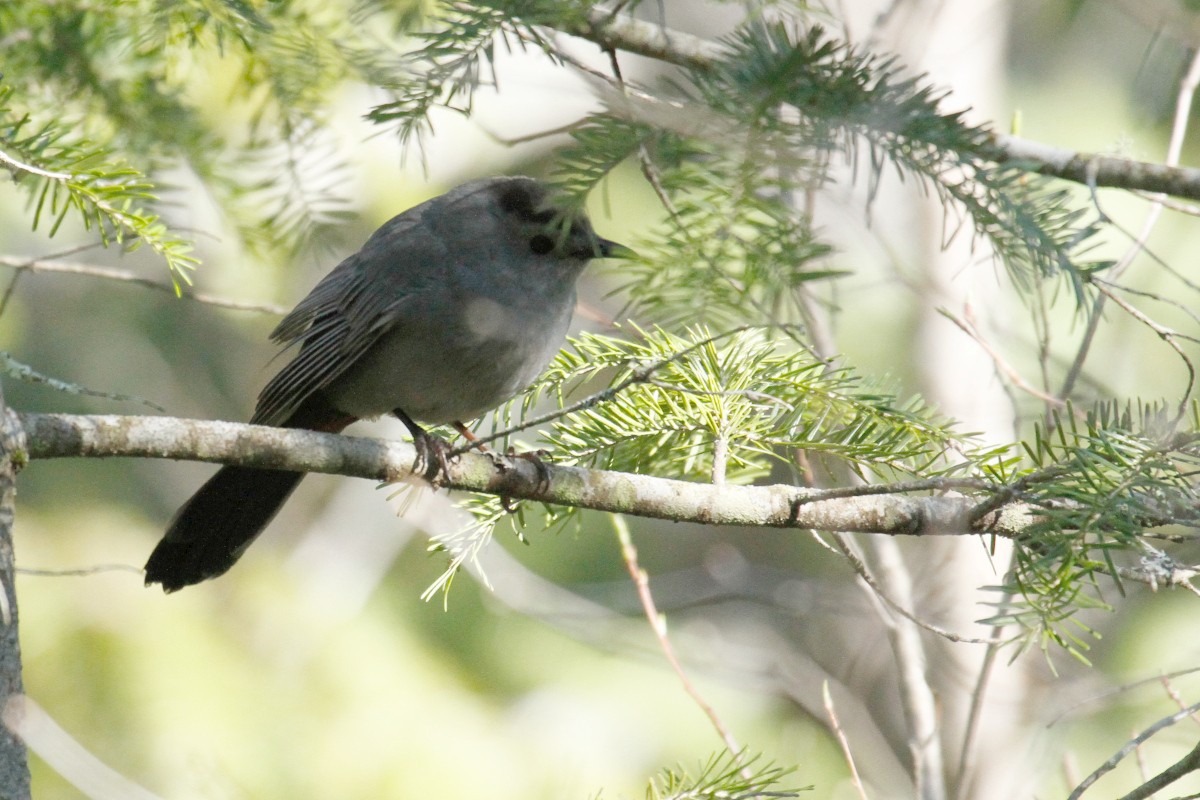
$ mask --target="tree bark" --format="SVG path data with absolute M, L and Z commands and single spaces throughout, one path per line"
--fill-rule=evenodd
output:
M 864 487 L 847 490 L 815 490 L 788 485 L 716 485 L 604 470 L 546 464 L 539 468 L 525 459 L 494 454 L 465 453 L 450 460 L 447 472 L 436 477 L 440 487 L 674 521 L 716 525 L 846 531 L 914 536 L 1017 535 L 1033 520 L 1031 508 L 1017 502 L 984 514 L 973 513 L 984 498 L 944 493 L 957 487 L 953 480 L 933 480 L 903 487 L 905 492 L 920 491 L 920 496 L 900 494 L 901 487 Z M 147 457 L 205 461 L 259 468 L 338 474 L 389 482 L 412 479 L 422 473 L 414 447 L 406 443 L 245 424 L 156 417 L 22 413 L 30 459 L 73 457 Z
M 24 695 L 15 586 L 15 562 L 12 532 L 15 515 L 15 479 L 26 458 L 25 435 L 17 414 L 5 406 L 0 393 L 0 707 L 5 725 L 0 728 L 0 798 L 7 800 L 24 800 L 31 797 L 29 768 L 26 747 L 14 730 L 14 716 L 22 713 Z

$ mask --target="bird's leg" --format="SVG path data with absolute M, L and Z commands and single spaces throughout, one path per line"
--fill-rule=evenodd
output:
M 455 421 L 451 423 L 457 432 L 465 438 L 472 447 L 483 453 L 490 453 L 490 449 L 477 438 L 469 428 L 459 421 Z
M 437 476 L 439 467 L 443 476 L 448 478 L 449 474 L 448 450 L 449 446 L 444 440 L 429 433 L 412 419 L 402 408 L 396 408 L 392 412 L 408 429 L 413 438 L 414 447 L 417 451 L 417 458 L 413 466 L 414 473 L 420 471 L 418 467 L 423 464 L 425 468 L 423 472 L 425 478 L 432 484 Z
M 468 448 L 472 448 L 489 457 L 496 468 L 502 471 L 505 469 L 505 464 L 487 445 L 481 442 L 466 425 L 458 421 L 451 423 L 458 433 L 464 437 L 468 443 Z M 508 498 L 504 498 L 506 505 Z

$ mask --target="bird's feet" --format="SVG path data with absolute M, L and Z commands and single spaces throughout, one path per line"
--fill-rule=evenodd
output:
M 437 487 L 439 476 L 443 480 L 449 480 L 449 454 L 452 448 L 446 441 L 421 429 L 419 433 L 414 432 L 413 444 L 418 454 L 413 465 L 413 471 L 421 475 L 433 485 Z
M 538 480 L 536 486 L 537 491 L 543 491 L 549 488 L 550 482 L 550 474 L 549 469 L 544 459 L 549 457 L 549 451 L 542 449 L 518 453 L 510 446 L 505 454 L 510 458 L 515 458 L 527 461 L 533 465 L 537 473 Z
M 436 487 L 439 473 L 443 479 L 449 480 L 449 461 L 450 445 L 442 439 L 429 433 L 400 408 L 395 408 L 393 413 L 408 429 L 413 438 L 413 442 L 417 455 L 413 465 L 413 472 L 421 475 Z
M 534 489 L 539 492 L 549 489 L 550 479 L 549 468 L 543 460 L 543 456 L 548 456 L 548 451 L 540 449 L 536 451 L 517 452 L 510 446 L 506 452 L 507 459 L 520 459 L 532 463 L 537 473 L 538 479 Z M 516 508 L 512 503 L 511 497 L 501 494 L 500 499 L 505 512 L 511 514 L 516 513 Z M 493 462 L 500 470 L 508 469 L 508 462 L 500 460 L 497 456 L 493 455 Z

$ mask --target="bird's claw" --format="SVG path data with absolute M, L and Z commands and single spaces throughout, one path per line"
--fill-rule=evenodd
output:
M 542 448 L 536 451 L 517 452 L 511 446 L 506 449 L 505 458 L 499 456 L 490 451 L 486 452 L 491 458 L 496 469 L 502 472 L 509 469 L 508 459 L 519 459 L 532 463 L 537 473 L 537 482 L 534 490 L 540 492 L 549 488 L 550 482 L 549 468 L 542 459 L 550 454 Z M 511 496 L 505 495 L 499 495 L 503 510 L 509 514 L 516 513 L 517 507 L 513 505 Z
M 537 478 L 536 490 L 540 492 L 549 488 L 550 482 L 550 474 L 548 466 L 543 459 L 550 455 L 548 451 L 544 449 L 529 451 L 517 452 L 510 446 L 506 453 L 508 457 L 522 459 L 532 464 L 537 472 Z
M 420 435 L 414 435 L 413 441 L 417 454 L 413 464 L 413 472 L 421 475 L 435 487 L 438 483 L 439 473 L 443 480 L 449 480 L 449 458 L 450 446 L 445 440 L 421 430 Z

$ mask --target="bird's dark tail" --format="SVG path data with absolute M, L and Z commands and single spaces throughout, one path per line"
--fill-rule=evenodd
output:
M 222 468 L 183 505 L 172 520 L 163 538 L 155 548 L 145 566 L 146 584 L 160 583 L 167 593 L 221 575 L 229 569 L 272 519 L 306 473 L 227 466 Z
M 267 526 L 305 475 L 301 472 L 224 466 L 179 509 L 145 565 L 145 584 L 160 584 L 167 593 L 224 574 Z M 354 417 L 338 412 L 319 400 L 309 399 L 282 427 L 338 432 L 354 421 Z

